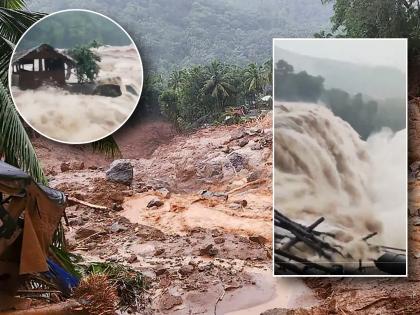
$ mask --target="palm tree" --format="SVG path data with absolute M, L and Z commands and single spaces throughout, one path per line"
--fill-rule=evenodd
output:
M 209 79 L 206 80 L 204 86 L 204 91 L 207 95 L 211 95 L 212 97 L 216 98 L 216 102 L 219 110 L 223 110 L 225 103 L 226 99 L 229 97 L 230 93 L 234 91 L 234 87 L 230 83 L 229 72 L 227 67 L 223 64 L 216 60 L 215 60 L 206 68 Z
M 184 76 L 184 74 L 183 70 L 174 70 L 170 75 L 168 85 L 171 88 L 176 92 L 178 92 Z
M 256 98 L 256 94 L 257 95 L 263 91 L 263 88 L 266 81 L 264 70 L 263 66 L 258 65 L 255 63 L 250 63 L 244 72 L 244 82 L 246 90 L 252 95 L 252 98 L 255 102 Z
M 28 28 L 36 21 L 41 18 L 44 14 L 25 11 L 25 0 L 1 0 L 0 3 L 0 157 L 4 158 L 6 162 L 17 166 L 28 172 L 38 181 L 45 184 L 47 181 L 33 147 L 22 123 L 13 105 L 7 86 L 8 67 L 15 44 L 25 31 Z

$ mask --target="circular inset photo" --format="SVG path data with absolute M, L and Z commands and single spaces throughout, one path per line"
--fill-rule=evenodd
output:
M 9 72 L 9 86 L 15 106 L 27 124 L 44 136 L 56 141 L 72 144 L 84 144 L 102 139 L 119 129 L 129 118 L 137 106 L 143 86 L 143 68 L 141 58 L 137 48 L 132 39 L 124 29 L 111 19 L 95 12 L 84 10 L 65 10 L 47 16 L 37 22 L 27 30 L 17 44 L 11 60 Z

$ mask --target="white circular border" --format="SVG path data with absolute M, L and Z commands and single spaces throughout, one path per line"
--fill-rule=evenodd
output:
M 119 24 L 112 19 L 105 15 L 91 10 L 81 9 L 65 9 L 49 14 L 37 21 L 28 28 L 22 35 L 16 44 L 13 50 L 9 64 L 8 77 L 8 84 L 11 97 L 14 105 L 17 111 L 24 121 L 34 130 L 46 138 L 53 141 L 65 144 L 75 145 L 79 145 L 88 144 L 101 140 L 111 135 L 119 130 L 127 122 L 134 112 L 138 106 L 141 96 L 143 90 L 144 76 L 144 69 L 141 56 L 137 46 L 132 38 L 124 28 Z M 137 51 L 137 55 L 141 66 L 141 76 L 140 89 L 138 97 L 135 105 L 130 113 L 122 123 L 114 130 L 104 136 L 91 140 L 83 142 L 75 142 L 58 140 L 46 135 L 34 128 L 22 114 L 19 109 L 14 99 L 13 95 L 11 82 L 13 57 L 21 41 L 30 30 L 36 25 L 46 19 L 52 16 L 64 12 L 86 12 L 98 15 L 108 20 L 122 30 L 125 34 L 131 41 Z

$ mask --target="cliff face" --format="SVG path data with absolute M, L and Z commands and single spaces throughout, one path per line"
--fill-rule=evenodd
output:
M 408 104 L 408 154 L 409 164 L 420 160 L 420 98 L 415 98 L 410 100 Z

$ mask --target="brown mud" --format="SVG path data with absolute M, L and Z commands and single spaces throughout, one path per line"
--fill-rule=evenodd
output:
M 70 147 L 47 142 L 40 138 L 35 141 L 36 149 L 48 172 L 51 185 L 80 200 L 106 207 L 110 210 L 97 210 L 81 205 L 73 205 L 66 210 L 69 223 L 65 232 L 72 252 L 82 254 L 87 261 L 106 261 L 123 263 L 141 271 L 145 276 L 149 285 L 144 297 L 144 309 L 138 314 L 227 314 L 234 315 L 261 314 L 394 314 L 415 311 L 419 292 L 417 266 L 419 260 L 412 255 L 420 252 L 420 229 L 412 224 L 410 263 L 412 267 L 409 279 L 364 279 L 356 280 L 306 279 L 276 279 L 271 276 L 272 198 L 272 144 L 271 117 L 269 116 L 248 124 L 205 128 L 189 135 L 174 135 L 170 127 L 163 131 L 161 122 L 140 127 L 157 136 L 155 140 L 142 140 L 140 135 L 147 135 L 130 130 L 131 137 L 121 144 L 122 153 L 130 158 L 134 168 L 134 179 L 131 186 L 107 182 L 104 172 L 110 161 L 91 153 L 89 148 Z M 160 206 L 147 207 L 152 198 L 164 203 Z M 62 162 L 70 162 L 70 169 L 61 170 Z

